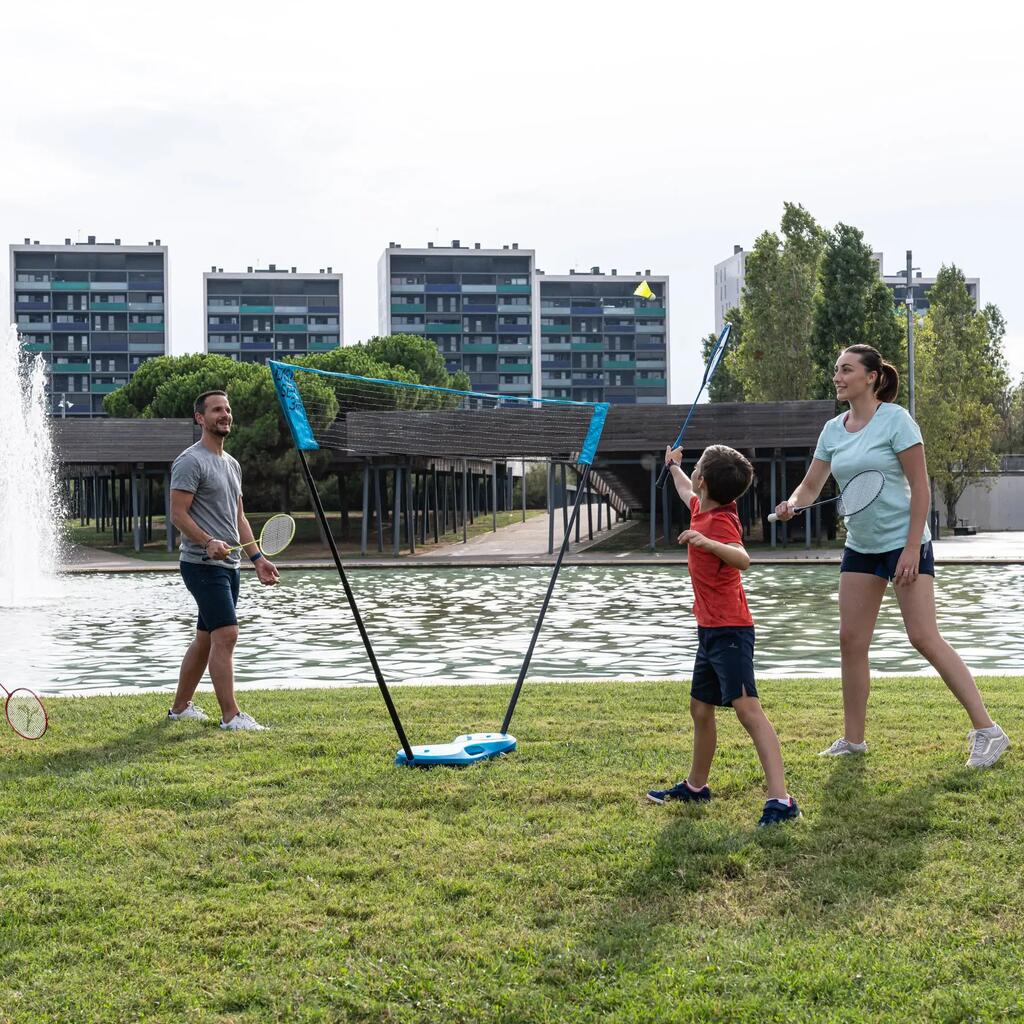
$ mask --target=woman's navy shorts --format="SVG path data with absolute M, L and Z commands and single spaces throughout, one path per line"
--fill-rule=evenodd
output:
M 240 570 L 219 566 L 180 562 L 180 571 L 186 586 L 196 601 L 198 609 L 197 631 L 210 632 L 220 628 L 237 624 L 236 609 L 239 592 Z
M 888 580 L 893 580 L 899 559 L 904 548 L 878 553 L 861 553 L 848 548 L 844 548 L 840 572 L 848 572 L 870 574 Z M 919 574 L 935 575 L 934 555 L 931 541 L 921 545 Z

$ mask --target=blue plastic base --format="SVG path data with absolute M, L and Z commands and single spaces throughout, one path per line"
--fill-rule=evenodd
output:
M 395 758 L 395 765 L 420 767 L 443 766 L 465 766 L 509 753 L 517 748 L 517 742 L 514 736 L 500 733 L 458 735 L 451 743 L 422 745 L 412 747 L 413 759 L 411 763 L 402 749 L 398 751 Z

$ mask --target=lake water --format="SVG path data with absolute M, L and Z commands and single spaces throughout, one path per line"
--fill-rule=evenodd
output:
M 88 694 L 173 689 L 182 653 L 194 634 L 195 608 L 177 573 L 83 574 L 54 579 L 51 595 L 32 607 L 0 608 L 0 683 L 30 686 L 43 694 Z M 514 682 L 550 572 L 544 567 L 486 568 L 351 570 L 350 578 L 387 681 L 396 684 Z M 563 569 L 531 667 L 531 679 L 642 679 L 689 676 L 697 637 L 691 615 L 692 593 L 685 566 L 571 566 Z M 238 687 L 273 687 L 373 685 L 373 679 L 339 581 L 334 571 L 284 571 L 280 586 L 263 589 L 249 572 L 243 575 L 239 610 L 242 634 L 235 668 Z M 837 566 L 762 566 L 744 574 L 749 602 L 758 627 L 757 670 L 760 676 L 839 676 Z M 938 585 L 940 628 L 969 664 L 978 672 L 1024 673 L 1024 566 L 940 566 Z M 875 671 L 914 674 L 932 671 L 908 644 L 891 591 L 882 607 L 872 658 Z

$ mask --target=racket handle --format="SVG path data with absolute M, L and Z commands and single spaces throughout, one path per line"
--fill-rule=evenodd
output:
M 767 518 L 769 523 L 774 523 L 778 521 L 778 516 L 775 512 L 769 514 Z
M 656 488 L 661 489 L 664 485 L 666 479 L 670 471 L 667 463 L 662 468 L 661 472 L 656 482 Z

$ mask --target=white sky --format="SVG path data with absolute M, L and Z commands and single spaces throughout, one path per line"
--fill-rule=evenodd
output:
M 998 302 L 1009 322 L 1008 353 L 1015 376 L 1024 371 L 1024 282 L 1020 260 L 1024 216 L 1023 16 L 1001 3 L 853 4 L 734 2 L 722 4 L 563 2 L 500 4 L 395 0 L 391 4 L 135 3 L 8 5 L 3 15 L 5 45 L 0 64 L 0 241 L 85 239 L 141 244 L 158 237 L 170 247 L 173 354 L 202 349 L 201 273 L 214 264 L 230 271 L 270 263 L 312 271 L 329 264 L 344 274 L 347 342 L 377 333 L 376 262 L 385 243 L 511 243 L 537 250 L 538 266 L 552 274 L 596 265 L 671 274 L 674 401 L 689 401 L 699 379 L 699 338 L 713 327 L 713 264 L 779 221 L 783 200 L 801 201 L 822 224 L 853 223 L 895 271 L 910 247 L 926 276 L 948 261 L 981 278 L 982 300 Z M 7 259 L 3 259 L 0 313 L 8 315 Z

